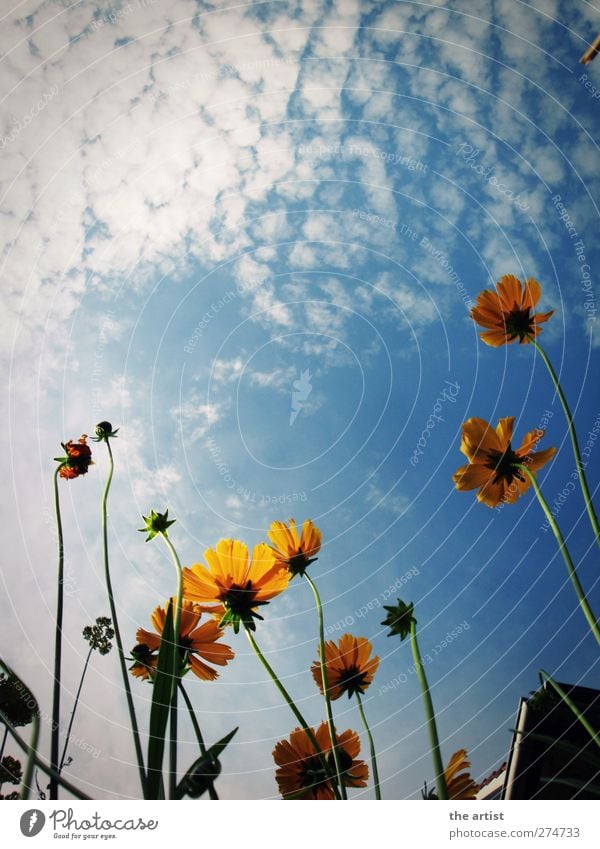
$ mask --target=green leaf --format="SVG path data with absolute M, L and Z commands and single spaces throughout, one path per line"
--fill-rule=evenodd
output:
M 195 799 L 200 798 L 208 789 L 221 772 L 221 766 L 218 758 L 237 732 L 237 726 L 233 731 L 209 748 L 203 756 L 194 761 L 177 787 L 176 798 L 180 799 L 187 795 Z
M 148 799 L 155 799 L 164 798 L 164 789 L 162 779 L 162 771 L 166 732 L 173 692 L 174 655 L 173 648 L 173 604 L 169 601 L 159 649 L 156 673 L 153 685 L 153 693 L 150 717 L 150 737 L 148 747 L 147 772 L 148 772 L 147 789 Z

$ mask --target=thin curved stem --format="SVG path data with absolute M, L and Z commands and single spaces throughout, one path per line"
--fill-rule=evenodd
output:
M 52 769 L 58 773 L 59 757 L 59 737 L 60 715 L 62 637 L 64 594 L 64 551 L 62 521 L 61 514 L 58 481 L 60 466 L 54 471 L 54 494 L 58 544 L 57 606 L 56 619 L 54 663 L 53 700 L 51 735 L 51 749 L 50 760 Z M 51 800 L 58 800 L 58 785 L 55 777 L 51 776 L 49 792 Z
M 179 681 L 179 689 L 187 706 L 191 722 L 195 732 L 200 751 L 202 756 L 206 756 L 207 752 L 200 726 L 196 717 L 193 705 L 181 681 Z M 219 800 L 217 792 L 214 786 L 214 782 L 210 782 L 208 790 L 211 800 Z
M 597 544 L 600 545 L 600 526 L 594 508 L 586 478 L 576 433 L 575 426 L 571 412 L 557 375 L 544 350 L 534 338 L 528 337 L 540 355 L 547 368 L 564 411 L 566 418 L 581 489 L 591 525 L 596 537 Z
M 62 771 L 65 760 L 71 732 L 80 695 L 90 659 L 93 650 L 90 646 L 87 656 L 78 688 L 68 727 L 65 741 L 58 771 L 59 775 Z
M 535 477 L 525 465 L 519 463 L 517 467 L 528 477 L 557 541 L 568 571 L 569 577 L 574 588 L 584 615 L 596 640 L 600 645 L 600 627 L 586 598 L 585 593 L 577 575 L 576 570 L 559 527 L 544 498 Z
M 373 737 L 364 712 L 361 696 L 357 690 L 356 695 L 360 715 L 366 732 L 368 737 L 370 748 L 371 761 L 373 773 L 373 778 L 375 787 L 376 799 L 381 801 L 381 796 L 380 783 L 377 765 L 375 747 Z
M 312 589 L 314 596 L 318 614 L 319 628 L 319 641 L 320 645 L 319 652 L 322 683 L 327 715 L 327 719 L 331 741 L 337 780 L 340 791 L 343 799 L 347 800 L 347 793 L 342 778 L 336 735 L 329 691 L 328 676 L 325 655 L 324 622 L 322 605 L 319 592 L 316 585 L 306 571 L 304 575 Z
M 114 598 L 110 573 L 108 547 L 107 506 L 107 502 L 114 470 L 114 461 L 108 437 L 105 441 L 108 450 L 110 465 L 102 501 L 102 516 L 103 546 L 105 577 L 119 661 L 126 697 L 134 743 L 136 757 L 141 785 L 144 798 L 146 797 L 146 777 L 144 765 L 143 754 L 138 725 L 129 680 Z
M 448 794 L 443 765 L 433 705 L 417 641 L 416 621 L 413 617 L 411 621 L 410 636 L 413 659 L 422 692 L 434 769 L 436 774 L 435 778 L 439 800 L 448 800 Z
M 562 700 L 570 709 L 575 716 L 590 735 L 598 747 L 600 747 L 600 735 L 593 727 L 587 719 L 558 683 L 544 670 L 540 670 L 540 675 L 547 680 Z
M 336 799 L 340 799 L 339 789 L 335 780 L 335 774 L 333 774 L 321 749 L 312 728 L 310 728 L 289 694 L 264 656 L 258 646 L 249 628 L 245 625 L 245 630 L 249 641 L 255 653 L 293 713 L 308 737 L 321 763 L 321 765 L 332 784 Z

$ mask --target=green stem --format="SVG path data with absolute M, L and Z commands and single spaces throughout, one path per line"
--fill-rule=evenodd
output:
M 175 686 L 170 708 L 170 742 L 169 751 L 170 755 L 169 778 L 169 799 L 176 799 L 177 777 L 177 739 L 178 735 L 177 720 L 177 712 L 178 708 L 177 701 L 177 687 Z
M 53 698 L 51 737 L 51 751 L 50 760 L 53 771 L 58 772 L 59 754 L 60 697 L 61 691 L 62 626 L 63 620 L 64 586 L 64 555 L 63 534 L 58 483 L 60 465 L 54 472 L 54 494 L 58 544 L 57 606 L 55 640 Z M 51 800 L 58 800 L 58 785 L 55 777 L 51 776 L 49 792 Z
M 8 734 L 8 728 L 6 727 L 4 732 L 2 744 L 0 748 L 0 761 L 1 761 L 4 754 L 4 751 Z
M 91 801 L 91 797 L 87 796 L 56 771 L 39 757 L 33 744 L 26 743 L 9 723 L 8 719 L 2 710 L 0 710 L 0 717 L 7 727 L 9 732 L 17 744 L 28 756 L 32 763 L 31 772 L 27 768 L 25 776 L 31 776 L 34 766 L 36 766 L 49 776 L 55 779 L 57 784 L 62 786 L 78 799 L 87 800 Z
M 8 727 L 6 727 L 4 732 L 2 744 L 0 748 L 0 765 L 2 760 L 4 753 L 5 746 L 8 735 Z M 1 791 L 3 783 L 0 779 L 0 791 Z
M 540 675 L 547 680 L 567 706 L 568 706 L 579 721 L 588 732 L 598 747 L 600 747 L 600 734 L 595 730 L 591 724 L 567 694 L 553 678 L 545 670 L 540 670 Z
M 316 585 L 306 571 L 304 575 L 312 589 L 315 599 L 318 614 L 319 628 L 319 637 L 320 647 L 319 651 L 322 682 L 327 714 L 327 719 L 332 746 L 336 775 L 339 788 L 343 799 L 347 799 L 346 789 L 343 783 L 338 751 L 337 739 L 336 735 L 329 691 L 328 676 L 325 655 L 324 622 L 321 599 Z
M 177 575 L 177 588 L 175 610 L 173 630 L 174 630 L 173 649 L 174 656 L 173 669 L 175 670 L 173 681 L 173 695 L 175 695 L 179 678 L 179 671 L 181 664 L 179 649 L 183 592 L 183 573 L 181 564 L 176 551 L 166 531 L 162 531 L 161 534 L 171 554 Z
M 448 800 L 448 794 L 443 765 L 433 705 L 417 641 L 416 621 L 413 617 L 411 621 L 410 632 L 412 654 L 415 667 L 421 688 L 427 722 L 431 750 L 435 773 L 435 778 L 439 800 Z
M 577 438 L 574 421 L 567 401 L 557 376 L 543 348 L 534 338 L 529 337 L 541 357 L 547 368 L 564 411 L 566 418 L 576 464 L 576 467 L 584 500 L 588 514 L 598 545 L 600 545 L 600 526 L 594 508 L 586 478 Z
M 313 729 L 309 727 L 304 718 L 296 706 L 291 697 L 262 653 L 257 644 L 250 629 L 245 625 L 245 630 L 249 641 L 255 653 L 303 729 L 310 741 L 321 763 L 323 769 L 331 781 L 336 798 L 340 799 L 339 789 L 326 758 L 322 752 L 315 736 Z
M 59 767 L 58 769 L 59 775 L 62 771 L 66 756 L 69 740 L 81 691 L 88 666 L 93 649 L 90 647 L 84 666 L 82 674 L 77 691 L 73 709 L 71 715 Z
M 40 719 L 39 710 L 36 703 L 36 709 L 33 715 L 33 722 L 32 735 L 25 772 L 23 778 L 23 789 L 20 798 L 24 800 L 28 799 L 32 787 L 32 783 L 35 760 L 35 753 L 37 752 L 40 730 Z
M 191 722 L 195 732 L 201 755 L 205 757 L 207 753 L 200 727 L 196 717 L 192 703 L 181 681 L 179 683 L 179 689 L 187 706 Z M 208 789 L 211 800 L 219 800 L 217 792 L 214 786 L 214 782 L 211 782 Z
M 180 654 L 180 641 L 181 619 L 183 592 L 183 573 L 181 564 L 175 548 L 172 543 L 166 531 L 162 531 L 161 534 L 171 554 L 177 575 L 177 589 L 174 622 L 173 627 L 173 672 L 171 696 L 171 716 L 170 749 L 169 798 L 174 799 L 177 785 L 176 777 L 177 769 L 177 684 L 179 680 L 181 663 Z
M 360 715 L 369 740 L 371 760 L 376 797 L 377 800 L 381 800 L 380 784 L 376 758 L 376 754 L 373 737 L 364 712 L 361 696 L 357 690 L 356 695 Z
M 118 621 L 111 580 L 109 563 L 108 544 L 107 509 L 107 502 L 114 470 L 114 462 L 109 439 L 106 440 L 110 463 L 108 477 L 106 483 L 102 501 L 102 522 L 105 577 L 119 661 L 129 714 L 140 780 L 144 797 L 146 799 L 146 778 L 141 741 L 129 679 Z
M 516 468 L 520 469 L 527 476 L 537 496 L 539 502 L 553 531 L 566 565 L 569 576 L 578 598 L 581 607 L 591 630 L 600 645 L 600 628 L 588 602 L 581 584 L 577 575 L 576 570 L 559 527 L 552 514 L 549 507 L 542 494 L 536 479 L 526 466 L 519 463 Z

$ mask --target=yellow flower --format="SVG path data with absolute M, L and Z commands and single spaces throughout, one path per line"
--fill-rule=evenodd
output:
M 462 749 L 452 755 L 449 762 L 444 771 L 445 779 L 448 791 L 448 799 L 465 800 L 475 799 L 479 787 L 467 771 L 471 765 L 467 759 L 468 755 L 466 750 Z
M 533 453 L 545 431 L 537 429 L 527 432 L 520 447 L 514 452 L 511 446 L 512 435 L 515 417 L 500 418 L 496 430 L 482 419 L 473 417 L 463 424 L 461 451 L 469 461 L 468 465 L 461 466 L 452 477 L 458 491 L 472 490 L 479 487 L 477 499 L 490 507 L 496 507 L 500 502 L 513 503 L 530 487 L 530 481 L 517 466 L 524 465 L 533 473 L 542 468 L 557 451 L 553 447 Z
M 279 562 L 286 565 L 293 577 L 299 574 L 303 575 L 310 563 L 314 561 L 320 550 L 322 538 L 321 531 L 315 526 L 311 520 L 307 520 L 303 523 L 300 536 L 294 519 L 290 518 L 289 525 L 279 521 L 273 521 L 267 535 L 273 544 L 272 551 Z
M 223 636 L 223 632 L 212 619 L 199 626 L 202 610 L 201 606 L 188 602 L 182 603 L 179 647 L 182 660 L 196 676 L 204 680 L 215 680 L 219 674 L 203 660 L 221 666 L 226 665 L 235 655 L 229 646 L 216 642 Z M 154 610 L 151 619 L 155 632 L 151 632 L 141 628 L 136 633 L 137 645 L 132 652 L 135 662 L 130 670 L 134 676 L 146 679 L 153 675 L 157 664 L 157 657 L 166 618 L 167 604 L 164 608 L 159 606 Z
M 232 624 L 236 634 L 239 630 L 240 623 L 251 630 L 255 629 L 254 618 L 263 619 L 256 611 L 256 607 L 264 605 L 287 588 L 290 576 L 288 570 L 277 561 L 270 547 L 263 542 L 254 547 L 251 563 L 249 562 L 247 545 L 231 538 L 218 541 L 216 550 L 208 549 L 204 552 L 207 565 L 195 564 L 190 568 L 184 568 L 184 597 L 191 601 L 217 604 L 213 611 L 223 613 L 220 625 Z
M 347 693 L 349 698 L 356 693 L 363 694 L 371 683 L 379 664 L 379 656 L 370 657 L 372 650 L 371 644 L 366 638 L 343 634 L 337 645 L 332 641 L 325 641 L 325 661 L 330 699 L 335 700 Z M 323 686 L 320 661 L 315 661 L 311 667 L 311 672 L 319 688 L 323 693 Z
M 276 778 L 281 795 L 285 798 L 323 800 L 334 799 L 334 791 L 331 781 L 325 772 L 318 752 L 305 731 L 297 727 L 291 734 L 289 740 L 284 740 L 277 743 L 273 752 L 274 761 L 277 765 Z M 360 749 L 359 737 L 355 732 L 348 730 L 340 734 L 336 734 L 338 755 L 341 763 L 342 779 L 345 786 L 352 787 L 366 787 L 368 778 L 368 768 L 364 761 L 357 759 Z M 314 734 L 320 751 L 333 767 L 333 758 L 330 735 L 327 723 L 323 722 Z
M 539 324 L 547 321 L 552 315 L 554 310 L 544 313 L 532 314 L 541 294 L 541 285 L 532 277 L 523 284 L 514 275 L 504 275 L 497 285 L 497 292 L 484 290 L 478 294 L 476 306 L 472 308 L 470 314 L 475 322 L 487 330 L 479 336 L 489 346 L 497 347 L 514 342 L 518 338 L 521 344 L 528 343 L 541 331 Z

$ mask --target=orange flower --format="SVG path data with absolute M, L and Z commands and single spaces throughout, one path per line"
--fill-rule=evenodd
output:
M 470 315 L 476 323 L 488 330 L 480 335 L 482 340 L 490 346 L 497 347 L 514 342 L 518 338 L 521 344 L 529 342 L 542 331 L 537 325 L 548 320 L 555 310 L 534 315 L 533 311 L 541 295 L 541 285 L 532 277 L 523 284 L 514 275 L 504 275 L 497 285 L 497 292 L 486 290 L 479 293 L 476 306 L 471 309 Z
M 87 435 L 83 434 L 75 444 L 71 439 L 66 443 L 61 443 L 63 448 L 66 452 L 66 457 L 54 458 L 61 464 L 59 468 L 59 477 L 66 479 L 72 479 L 87 473 L 89 465 L 93 462 L 91 458 L 91 450 L 86 441 Z
M 325 641 L 325 660 L 330 699 L 335 700 L 347 693 L 349 698 L 356 693 L 363 694 L 371 683 L 379 664 L 379 656 L 370 657 L 372 650 L 371 644 L 366 638 L 343 634 L 337 645 L 332 641 Z M 320 661 L 315 661 L 311 667 L 311 672 L 321 692 L 323 692 L 323 686 Z
M 241 624 L 255 631 L 254 618 L 263 619 L 256 611 L 257 607 L 266 604 L 273 598 L 286 589 L 291 575 L 275 557 L 271 549 L 263 542 L 254 547 L 252 559 L 249 564 L 247 546 L 237 540 L 227 539 L 218 541 L 216 550 L 208 549 L 204 552 L 208 567 L 196 563 L 190 568 L 184 568 L 184 596 L 191 601 L 217 604 L 213 612 L 222 612 L 221 625 L 232 624 L 236 634 Z
M 302 526 L 301 535 L 299 536 L 294 518 L 290 518 L 289 526 L 282 522 L 278 521 L 273 522 L 268 532 L 268 537 L 273 544 L 272 551 L 279 562 L 286 565 L 293 577 L 298 574 L 303 575 L 310 563 L 314 561 L 320 549 L 322 538 L 321 531 L 315 526 L 311 520 L 306 520 Z
M 202 680 L 215 680 L 219 674 L 200 658 L 222 667 L 234 657 L 234 653 L 229 646 L 217 642 L 223 635 L 223 631 L 212 619 L 198 626 L 203 611 L 201 607 L 190 602 L 182 602 L 179 647 L 183 663 Z M 136 634 L 138 644 L 132 652 L 135 662 L 130 670 L 134 676 L 146 679 L 152 676 L 158 660 L 157 655 L 166 618 L 167 605 L 164 608 L 158 606 L 154 611 L 151 618 L 155 633 L 139 628 Z
M 513 451 L 511 441 L 515 417 L 500 418 L 495 430 L 486 422 L 479 418 L 471 418 L 463 424 L 462 439 L 460 450 L 469 459 L 469 464 L 459 468 L 452 477 L 458 491 L 464 491 L 479 488 L 477 499 L 490 507 L 496 507 L 500 502 L 513 503 L 530 487 L 530 481 L 517 466 L 524 465 L 533 473 L 542 468 L 556 452 L 554 447 L 533 453 L 537 444 L 544 434 L 543 430 L 535 429 L 526 434 L 519 449 Z
M 334 791 L 331 781 L 325 772 L 317 751 L 305 731 L 298 728 L 291 733 L 289 740 L 278 741 L 273 752 L 274 761 L 277 765 L 276 778 L 281 795 L 285 798 L 323 800 L 334 799 Z M 344 785 L 348 787 L 366 787 L 368 778 L 368 768 L 364 761 L 357 759 L 360 749 L 360 742 L 357 734 L 350 729 L 337 736 L 337 748 Z M 315 733 L 319 749 L 333 769 L 333 758 L 330 735 L 327 723 L 323 722 Z
M 462 749 L 452 755 L 449 762 L 444 771 L 445 778 L 448 791 L 448 799 L 467 800 L 475 799 L 479 787 L 467 771 L 471 765 L 467 759 L 468 755 L 466 750 Z

